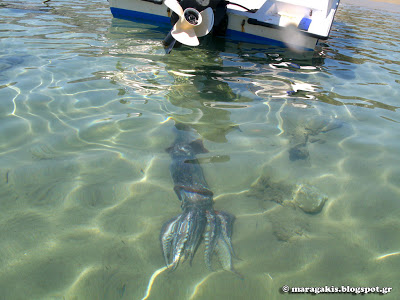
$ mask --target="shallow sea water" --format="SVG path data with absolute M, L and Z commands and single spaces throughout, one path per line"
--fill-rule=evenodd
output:
M 197 48 L 182 47 L 166 57 L 160 43 L 167 29 L 112 18 L 106 1 L 51 1 L 47 7 L 37 0 L 9 0 L 0 3 L 0 299 L 282 299 L 286 297 L 309 298 L 309 294 L 284 296 L 280 291 L 281 286 L 313 286 L 394 287 L 384 299 L 398 299 L 400 259 L 400 114 L 400 48 L 399 13 L 357 6 L 345 3 L 340 6 L 328 41 L 319 47 L 312 58 L 300 59 L 286 50 L 213 40 Z M 159 233 L 163 223 L 181 211 L 169 172 L 170 156 L 164 151 L 174 140 L 174 121 L 186 123 L 196 130 L 209 152 L 198 156 L 215 197 L 215 208 L 235 214 L 233 245 L 240 260 L 234 260 L 235 269 L 243 275 L 244 280 L 214 264 L 216 271 L 210 273 L 203 261 L 204 245 L 200 246 L 192 265 L 182 263 L 175 272 L 154 273 L 165 265 L 159 243 Z M 302 185 L 307 185 L 328 199 L 320 212 L 305 213 L 293 199 L 293 194 Z M 339 298 L 351 298 L 351 294 L 340 294 Z M 382 298 L 377 293 L 367 299 Z

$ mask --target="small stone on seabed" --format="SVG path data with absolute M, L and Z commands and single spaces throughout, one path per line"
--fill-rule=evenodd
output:
M 293 202 L 306 213 L 317 213 L 321 211 L 325 203 L 328 199 L 326 195 L 322 193 L 315 187 L 303 184 L 298 184 L 296 189 L 293 193 Z

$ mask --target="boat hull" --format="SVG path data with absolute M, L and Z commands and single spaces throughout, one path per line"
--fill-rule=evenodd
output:
M 309 32 L 295 28 L 291 31 L 288 27 L 263 21 L 257 18 L 257 14 L 251 14 L 247 12 L 230 9 L 228 5 L 227 15 L 228 13 L 228 24 L 225 38 L 235 41 L 259 44 L 272 45 L 282 47 L 286 47 L 296 51 L 313 51 L 317 43 L 321 39 L 327 39 L 329 34 L 330 26 L 333 19 L 334 12 L 328 21 L 330 22 L 327 33 L 322 35 Z M 109 0 L 111 12 L 115 18 L 130 20 L 137 22 L 144 22 L 154 24 L 161 26 L 171 27 L 170 20 L 170 13 L 167 7 L 158 1 L 144 0 Z M 336 0 L 335 12 L 340 0 Z

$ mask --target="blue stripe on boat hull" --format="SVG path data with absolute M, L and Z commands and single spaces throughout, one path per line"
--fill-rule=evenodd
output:
M 267 38 L 247 33 L 234 30 L 228 29 L 226 33 L 226 37 L 231 40 L 243 42 L 248 43 L 260 44 L 274 46 L 285 48 L 289 47 L 284 43 L 284 42 Z M 312 48 L 303 48 L 300 50 L 307 51 L 314 51 L 314 49 Z
M 119 8 L 111 7 L 111 13 L 112 13 L 114 17 L 127 20 L 135 21 L 139 19 L 141 21 L 147 21 L 150 23 L 165 23 L 170 24 L 170 19 L 169 17 L 161 16 L 153 14 L 129 10 Z M 156 24 L 159 25 L 161 24 Z
M 286 45 L 282 42 L 276 40 L 270 39 L 263 37 L 247 33 L 241 32 L 234 30 L 228 29 L 226 33 L 226 37 L 233 40 L 238 40 L 242 42 L 253 43 L 270 45 L 282 47 L 286 47 Z

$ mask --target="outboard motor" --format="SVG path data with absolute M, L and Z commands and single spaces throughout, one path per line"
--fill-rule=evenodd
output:
M 166 53 L 170 53 L 171 49 L 179 46 L 182 44 L 193 46 L 197 46 L 199 42 L 197 38 L 206 35 L 210 32 L 215 36 L 225 35 L 228 23 L 228 17 L 226 11 L 227 4 L 225 0 L 165 0 L 164 4 L 172 10 L 171 21 L 173 28 L 168 34 L 163 43 L 166 49 Z

